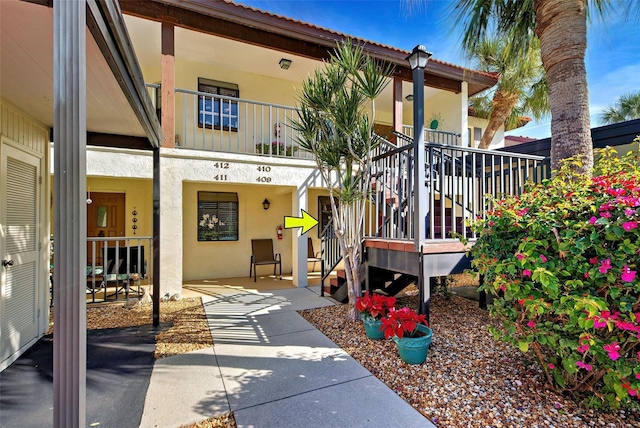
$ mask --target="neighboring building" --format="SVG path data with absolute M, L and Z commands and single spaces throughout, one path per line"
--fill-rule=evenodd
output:
M 603 148 L 608 146 L 615 147 L 621 153 L 625 153 L 631 149 L 632 142 L 640 133 L 640 119 L 637 119 L 629 121 L 597 127 L 591 129 L 591 134 L 594 148 Z M 531 141 L 504 149 L 510 152 L 549 157 L 551 153 L 551 138 L 545 138 Z
M 160 152 L 161 237 L 159 271 L 160 294 L 180 294 L 184 281 L 248 275 L 252 239 L 271 238 L 282 257 L 283 271 L 292 273 L 295 286 L 307 286 L 307 237 L 287 229 L 279 240 L 277 230 L 286 215 L 298 216 L 303 208 L 320 219 L 325 217 L 327 194 L 310 155 L 297 148 L 296 136 L 288 125 L 295 116 L 296 94 L 304 78 L 323 63 L 337 42 L 348 36 L 333 31 L 224 1 L 124 0 L 120 2 L 135 53 L 161 121 L 164 138 Z M 16 251 L 21 245 L 30 248 L 28 265 L 14 267 L 11 276 L 5 267 L 0 276 L 0 369 L 4 368 L 47 330 L 49 299 L 49 241 L 52 230 L 52 182 L 45 177 L 55 174 L 49 144 L 53 122 L 52 2 L 30 1 L 1 1 L 0 155 L 0 228 L 18 229 L 25 239 L 13 241 L 0 234 L 1 259 L 18 263 Z M 109 237 L 127 239 L 127 245 L 145 247 L 125 262 L 129 265 L 141 256 L 148 276 L 152 272 L 153 198 L 153 164 L 149 144 L 138 112 L 131 107 L 131 96 L 120 91 L 122 83 L 112 76 L 113 65 L 101 53 L 102 46 L 87 37 L 87 199 L 92 201 L 87 207 L 88 267 L 100 264 L 98 247 Z M 495 85 L 497 76 L 430 59 L 425 72 L 425 118 L 437 115 L 443 119 L 438 131 L 428 131 L 426 140 L 465 147 L 487 122 L 468 116 L 468 97 Z M 406 51 L 355 38 L 372 56 L 395 65 L 394 78 L 377 103 L 377 129 L 392 139 L 391 131 L 412 134 L 412 103 L 405 99 L 412 86 Z M 318 230 L 310 231 L 316 249 L 320 248 Z M 266 199 L 270 209 L 262 208 Z
M 517 145 L 531 142 L 536 140 L 537 139 L 523 136 L 505 136 L 504 139 L 504 147 L 511 147 Z

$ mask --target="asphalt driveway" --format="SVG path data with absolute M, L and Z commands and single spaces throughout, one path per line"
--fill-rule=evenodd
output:
M 139 426 L 154 361 L 153 356 L 156 332 L 149 326 L 87 331 L 87 383 L 86 416 L 87 426 L 112 427 L 123 428 Z M 53 342 L 52 336 L 45 336 L 14 363 L 0 374 L 0 426 L 4 428 L 43 427 L 51 427 L 53 423 Z

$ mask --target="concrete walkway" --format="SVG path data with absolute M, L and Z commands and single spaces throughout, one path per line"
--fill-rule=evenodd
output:
M 238 427 L 264 428 L 345 427 L 435 427 L 431 423 L 298 314 L 297 310 L 333 305 L 333 301 L 319 296 L 319 287 L 282 289 L 262 292 L 224 285 L 210 285 L 205 289 L 203 299 L 214 342 L 214 348 L 161 359 L 154 365 L 140 427 L 175 427 L 200 421 L 233 410 Z

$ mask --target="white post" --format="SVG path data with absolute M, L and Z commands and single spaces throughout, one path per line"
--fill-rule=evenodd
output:
M 461 138 L 460 145 L 463 147 L 468 147 L 469 138 L 468 131 L 468 84 L 466 81 L 461 84 L 460 102 L 461 116 L 461 132 L 460 130 Z
M 54 240 L 55 262 L 54 283 L 56 287 L 54 297 L 53 387 L 53 426 L 57 428 L 77 428 L 86 426 L 86 291 L 86 122 L 86 1 L 54 0 L 53 4 L 54 144 Z
M 301 234 L 301 228 L 292 229 L 292 265 L 293 285 L 299 287 L 307 287 L 308 283 L 307 242 L 308 234 Z M 308 211 L 308 188 L 303 185 L 294 192 L 292 192 L 292 205 L 293 211 L 292 216 L 299 217 L 302 215 L 302 210 Z M 313 228 L 311 232 L 316 230 Z

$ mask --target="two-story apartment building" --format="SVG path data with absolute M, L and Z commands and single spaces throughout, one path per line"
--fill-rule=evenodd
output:
M 307 286 L 307 237 L 296 229 L 277 234 L 285 216 L 299 216 L 302 209 L 326 222 L 327 191 L 309 154 L 300 149 L 290 124 L 296 113 L 296 97 L 302 81 L 326 60 L 337 42 L 348 35 L 229 2 L 212 0 L 120 0 L 120 5 L 135 53 L 162 126 L 163 139 L 160 151 L 160 240 L 159 278 L 161 294 L 180 294 L 184 281 L 203 279 L 248 276 L 252 239 L 273 239 L 275 252 L 281 253 L 283 272 L 291 272 L 295 286 Z M 55 174 L 48 148 L 53 124 L 52 89 L 52 1 L 2 1 L 2 72 L 0 100 L 2 104 L 0 206 L 6 207 L 7 195 L 15 183 L 24 183 L 24 170 L 4 165 L 8 157 L 37 168 L 31 194 L 19 189 L 20 195 L 33 203 L 36 217 L 30 224 L 37 235 L 35 276 L 23 279 L 32 285 L 18 300 L 31 302 L 28 307 L 42 314 L 35 328 L 25 329 L 23 340 L 1 356 L 6 362 L 45 331 L 49 292 L 49 238 L 52 221 L 52 184 L 41 177 Z M 133 272 L 151 275 L 153 222 L 153 154 L 138 150 L 148 142 L 144 132 L 115 82 L 94 42 L 87 43 L 87 236 L 87 276 L 95 298 L 96 268 L 108 246 L 119 245 L 145 248 L 126 255 L 121 263 L 129 281 Z M 441 120 L 426 133 L 426 141 L 461 147 L 469 146 L 486 121 L 468 116 L 468 97 L 494 86 L 498 77 L 437 60 L 438 51 L 425 68 L 425 117 L 428 129 L 435 117 Z M 394 142 L 393 130 L 412 136 L 411 72 L 403 50 L 354 37 L 353 41 L 362 45 L 369 54 L 396 67 L 392 78 L 377 102 L 376 126 L 380 134 Z M 17 298 L 9 294 L 8 275 L 0 276 L 2 335 L 14 321 L 5 308 Z M 8 227 L 8 218 L 25 219 L 21 210 L 0 212 L 0 227 Z M 2 260 L 8 260 L 13 251 L 3 233 L 0 237 Z M 319 232 L 313 229 L 308 235 L 319 250 Z M 272 267 L 258 267 L 258 276 L 270 273 Z

